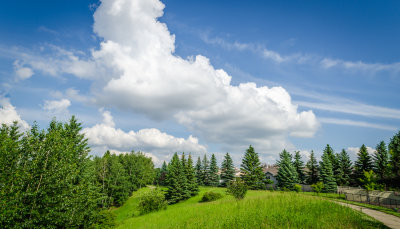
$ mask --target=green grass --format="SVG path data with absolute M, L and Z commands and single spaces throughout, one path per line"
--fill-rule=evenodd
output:
M 392 209 L 380 206 L 363 203 L 358 202 L 354 201 L 345 200 L 343 194 L 341 195 L 334 193 L 321 193 L 317 196 L 324 198 L 335 199 L 335 201 L 338 201 L 355 205 L 371 209 L 383 212 L 389 214 L 399 217 L 400 217 L 400 213 Z M 316 196 L 316 194 L 311 192 L 305 192 L 301 194 L 312 196 Z
M 225 193 L 226 189 L 220 188 L 201 188 L 200 194 L 187 200 L 174 205 L 170 205 L 167 210 L 156 212 L 141 216 L 139 216 L 136 208 L 139 195 L 149 189 L 143 189 L 137 192 L 133 193 L 133 195 L 124 206 L 114 210 L 117 216 L 117 220 L 118 228 L 387 228 L 382 224 L 361 213 L 326 200 L 305 195 L 287 192 L 253 191 L 249 191 L 245 199 L 238 201 Z M 223 198 L 213 202 L 201 203 L 199 202 L 203 194 L 208 191 L 218 192 L 224 195 Z

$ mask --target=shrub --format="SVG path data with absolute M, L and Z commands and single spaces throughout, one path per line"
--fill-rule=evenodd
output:
M 167 202 L 164 195 L 161 191 L 157 189 L 153 189 L 148 192 L 144 193 L 140 198 L 138 206 L 138 209 L 141 215 L 156 211 L 162 210 L 167 208 Z
M 114 212 L 107 210 L 103 210 L 101 211 L 100 211 L 96 218 L 95 222 L 93 226 L 94 228 L 99 229 L 114 228 L 116 225 L 116 221 L 115 223 L 116 217 L 116 216 Z
M 244 181 L 243 182 L 240 178 L 236 177 L 236 179 L 232 181 L 228 184 L 228 188 L 227 190 L 228 194 L 232 195 L 238 200 L 243 199 L 245 196 L 247 192 L 247 188 L 248 189 Z
M 211 192 L 206 192 L 203 196 L 201 200 L 201 202 L 207 202 L 214 201 L 218 199 L 222 198 L 223 195 L 219 193 L 217 193 L 210 191 Z
M 297 192 L 297 193 L 302 191 L 302 186 L 299 184 L 294 184 L 293 186 L 293 190 Z
M 318 182 L 315 184 L 311 185 L 314 192 L 316 192 L 318 194 L 323 190 L 324 186 L 323 182 Z

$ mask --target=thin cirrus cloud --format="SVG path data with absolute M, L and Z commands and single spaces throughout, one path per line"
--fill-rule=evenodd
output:
M 350 120 L 343 119 L 329 118 L 319 118 L 319 121 L 322 123 L 335 124 L 339 125 L 343 125 L 354 126 L 371 128 L 385 130 L 391 131 L 395 131 L 398 129 L 392 126 L 377 124 L 366 122 Z
M 237 86 L 231 85 L 231 77 L 222 69 L 215 69 L 206 56 L 198 55 L 184 59 L 175 54 L 175 36 L 169 32 L 167 25 L 157 19 L 163 15 L 164 4 L 156 0 L 112 1 L 102 0 L 94 15 L 94 32 L 103 40 L 100 44 L 100 48 L 92 51 L 87 58 L 79 52 L 66 50 L 56 47 L 51 47 L 57 58 L 38 57 L 26 55 L 30 58 L 22 58 L 24 63 L 34 69 L 50 75 L 70 74 L 93 81 L 92 94 L 96 104 L 102 107 L 112 107 L 145 115 L 156 120 L 174 120 L 207 141 L 228 146 L 253 144 L 262 151 L 276 154 L 283 147 L 291 144 L 286 141 L 287 135 L 298 137 L 312 137 L 319 128 L 319 123 L 311 110 L 299 112 L 296 105 L 292 102 L 289 94 L 283 87 L 258 87 L 254 82 L 242 83 Z M 273 147 L 276 141 L 282 143 L 279 150 Z M 265 53 L 273 58 L 284 58 L 271 53 Z M 45 65 L 52 65 L 48 69 Z

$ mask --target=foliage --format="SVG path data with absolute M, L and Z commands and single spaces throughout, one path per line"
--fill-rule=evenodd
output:
M 200 186 L 204 185 L 204 182 L 203 177 L 204 177 L 203 173 L 202 164 L 200 156 L 199 155 L 195 168 L 195 172 L 197 184 Z
M 335 180 L 338 180 L 340 175 L 339 173 L 340 173 L 339 169 L 340 165 L 339 164 L 339 160 L 338 155 L 334 153 L 334 151 L 328 143 L 326 147 L 323 152 L 323 153 L 327 155 L 331 163 L 332 167 L 333 175 Z
M 203 185 L 210 186 L 211 182 L 210 181 L 210 166 L 209 161 L 206 155 L 206 153 L 203 158 L 202 165 L 201 177 L 202 183 Z
M 168 171 L 167 165 L 165 161 L 164 161 L 160 170 L 160 173 L 158 179 L 158 184 L 162 186 L 165 186 L 166 184 L 166 178 Z
M 313 184 L 317 183 L 319 179 L 318 172 L 318 164 L 313 151 L 311 151 L 310 160 L 307 162 L 306 167 L 308 169 L 307 174 L 307 183 L 309 184 Z
M 293 164 L 298 175 L 298 182 L 303 184 L 305 182 L 305 178 L 304 167 L 304 163 L 301 159 L 300 151 L 296 151 L 295 153 L 294 160 Z
M 302 186 L 299 184 L 294 184 L 293 189 L 295 191 L 298 193 L 302 191 Z
M 285 188 L 289 190 L 293 190 L 294 184 L 298 183 L 298 175 L 294 166 L 291 160 L 292 160 L 290 153 L 285 150 L 283 150 L 279 155 L 280 159 L 277 163 L 279 167 L 278 170 L 277 177 L 278 185 L 281 189 Z
M 385 179 L 388 174 L 389 176 L 389 156 L 386 145 L 384 141 L 382 141 L 376 146 L 376 150 L 373 156 L 374 162 L 374 171 L 377 175 L 380 180 L 381 180 Z
M 109 210 L 103 210 L 101 211 L 100 211 L 93 226 L 93 228 L 99 229 L 103 229 L 114 228 L 116 225 L 116 217 L 115 213 Z
M 167 202 L 164 195 L 160 190 L 156 189 L 153 189 L 148 192 L 144 193 L 140 198 L 140 200 L 138 204 L 138 209 L 140 213 L 140 215 L 143 215 L 148 213 L 166 209 L 167 207 Z
M 383 188 L 383 186 L 382 185 L 377 183 L 377 177 L 373 170 L 369 170 L 371 171 L 364 171 L 364 178 L 361 178 L 360 181 L 363 185 L 364 188 L 369 191 L 376 190 L 382 190 Z
M 223 197 L 224 196 L 220 193 L 209 191 L 211 192 L 208 192 L 204 193 L 203 198 L 202 196 L 201 202 L 209 202 L 214 201 Z
M 176 203 L 180 201 L 188 198 L 191 196 L 190 192 L 187 188 L 187 180 L 181 160 L 180 161 L 176 152 L 173 157 L 168 166 L 167 182 L 167 186 L 168 190 L 167 189 L 166 197 L 169 203 Z
M 391 170 L 393 174 L 397 179 L 398 180 L 400 180 L 400 131 L 392 137 L 389 144 L 390 160 L 389 162 Z M 399 187 L 399 182 L 398 185 Z
M 335 180 L 332 166 L 330 157 L 328 153 L 326 152 L 324 152 L 322 156 L 322 160 L 320 163 L 320 182 L 321 180 L 324 184 L 323 192 L 336 192 L 337 189 L 337 185 Z
M 226 153 L 224 157 L 224 159 L 221 166 L 221 186 L 226 187 L 228 183 L 234 179 L 235 177 L 235 169 L 233 163 L 233 161 L 229 153 Z
M 319 181 L 321 182 L 314 183 L 316 184 L 311 185 L 314 192 L 316 192 L 318 194 L 322 192 L 324 188 L 324 186 L 323 182 Z
M 361 179 L 364 177 L 364 171 L 369 171 L 373 169 L 372 161 L 370 155 L 368 154 L 366 146 L 364 144 L 360 147 L 357 159 L 354 166 L 354 179 L 356 183 L 361 185 L 360 180 Z
M 242 174 L 241 175 L 242 180 L 244 181 L 249 188 L 250 189 L 264 189 L 265 187 L 265 175 L 263 172 L 258 153 L 255 152 L 253 147 L 250 145 L 245 154 L 242 160 L 241 168 L 240 169 Z
M 235 197 L 235 199 L 240 200 L 244 198 L 247 192 L 247 188 L 248 190 L 246 183 L 238 177 L 236 177 L 234 181 L 229 182 L 228 186 L 227 193 Z
M 351 181 L 352 165 L 352 163 L 348 154 L 343 148 L 341 152 L 337 157 L 339 162 L 339 166 L 338 175 L 336 180 L 338 185 L 349 185 Z
M 193 161 L 190 153 L 188 159 L 188 160 L 186 164 L 185 163 L 185 168 L 184 168 L 187 181 L 188 184 L 187 187 L 191 195 L 193 196 L 197 194 L 199 190 L 199 187 L 196 178 L 195 170 L 193 166 Z
M 217 162 L 216 158 L 214 154 L 212 154 L 211 159 L 209 174 L 210 180 L 210 186 L 214 186 L 215 187 L 219 185 L 219 178 Z

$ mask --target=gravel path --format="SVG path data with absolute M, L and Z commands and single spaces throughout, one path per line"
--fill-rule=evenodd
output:
M 381 222 L 387 226 L 394 229 L 400 229 L 400 218 L 395 216 L 378 211 L 363 207 L 346 203 L 340 202 L 338 202 L 334 201 L 337 203 L 351 208 L 362 212 L 368 215 Z

